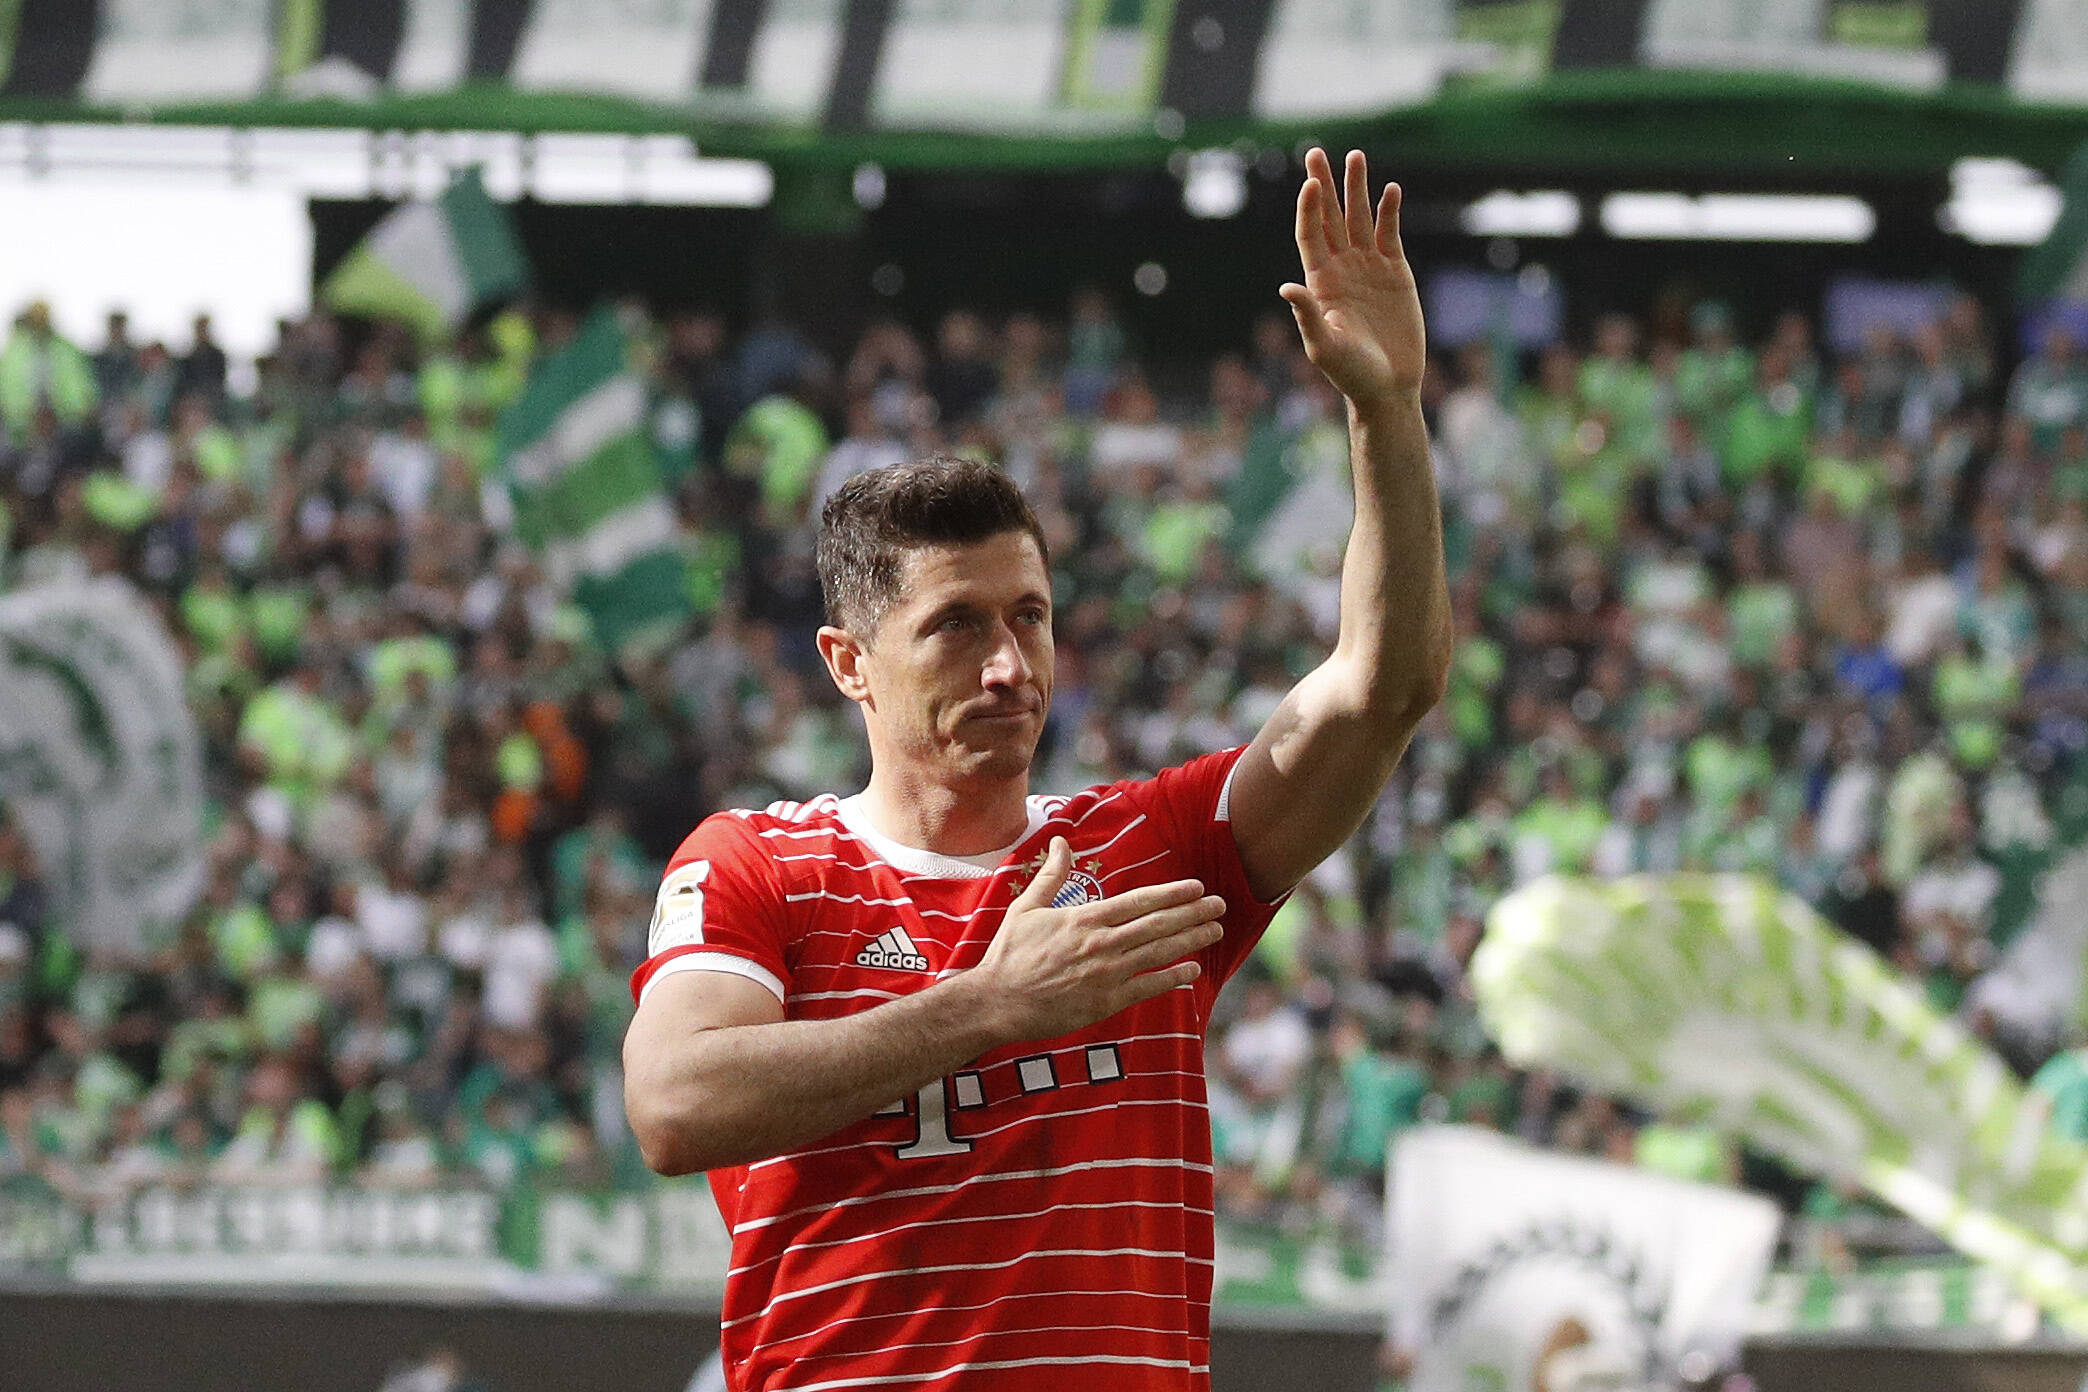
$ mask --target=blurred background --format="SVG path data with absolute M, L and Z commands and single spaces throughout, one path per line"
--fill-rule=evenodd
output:
M 1297 273 L 1289 229 L 1305 148 L 1360 148 L 1407 192 L 1404 228 L 1430 320 L 1429 413 L 1460 640 L 1452 681 L 1365 829 L 1298 892 L 1224 1002 L 1208 1048 L 1220 1199 L 1218 1387 L 1435 1387 L 2077 1388 L 2088 1362 L 2064 1303 L 1867 1188 L 1861 1163 L 1824 1171 L 1720 1118 L 1676 1113 L 1500 1047 L 1467 972 L 1495 903 L 1546 874 L 1739 873 L 1778 886 L 1887 965 L 1923 1023 L 1999 1062 L 2019 1147 L 2049 1144 L 2061 1180 L 2088 1172 L 2088 251 L 2088 14 L 2078 0 L 362 0 L 20 0 L 0 7 L 0 1115 L 0 1360 L 40 1386 L 395 1388 L 680 1387 L 712 1345 L 727 1243 L 702 1185 L 647 1176 L 621 1115 L 619 1048 L 660 869 L 707 813 L 859 787 L 868 763 L 858 721 L 820 672 L 811 537 L 823 497 L 853 472 L 937 452 L 997 461 L 1029 491 L 1054 545 L 1060 676 L 1035 787 L 1065 793 L 1243 741 L 1330 644 L 1349 503 L 1342 403 L 1304 359 L 1276 286 Z M 1772 1272 L 1746 1298 L 1747 1349 L 1434 1384 L 1385 1258 L 1388 1159 L 1410 1129 L 1486 1128 L 1539 1151 L 1767 1197 L 1782 1219 Z M 2088 1207 L 2054 1179 L 2060 1285 L 2081 1282 Z M 1887 1106 L 1869 1133 L 1919 1151 L 1914 1121 Z M 1989 1196 L 1952 1161 L 1939 1182 L 1976 1214 Z M 1631 1269 L 1700 1260 L 1678 1240 Z

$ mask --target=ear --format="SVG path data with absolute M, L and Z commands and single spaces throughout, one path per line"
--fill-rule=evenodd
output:
M 866 649 L 863 643 L 844 629 L 828 625 L 820 627 L 816 636 L 816 645 L 832 681 L 840 692 L 851 701 L 862 704 L 869 700 L 869 685 L 865 668 Z

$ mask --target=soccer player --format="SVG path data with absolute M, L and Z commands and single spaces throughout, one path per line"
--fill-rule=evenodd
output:
M 1424 361 L 1423 317 L 1398 233 L 1399 187 L 1387 185 L 1373 215 L 1363 155 L 1348 155 L 1343 199 L 1324 151 L 1312 150 L 1296 212 L 1304 283 L 1283 286 L 1310 357 L 1348 400 L 1355 498 L 1334 653 L 1296 685 L 1252 743 L 1138 780 L 1062 797 L 1029 796 L 1028 775 L 1053 692 L 1052 590 L 1044 538 L 1025 500 L 998 469 L 949 459 L 892 467 L 851 478 L 826 504 L 817 552 L 829 619 L 818 644 L 832 681 L 863 712 L 873 761 L 862 793 L 708 817 L 677 851 L 662 883 L 625 1052 L 628 1114 L 649 1165 L 668 1175 L 706 1171 L 733 1241 L 721 1325 L 732 1389 L 1206 1389 L 1213 1246 L 1213 1184 L 1202 1047 L 1216 991 L 1246 957 L 1282 895 L 1355 832 L 1446 679 L 1451 637 L 1439 518 L 1418 394 Z

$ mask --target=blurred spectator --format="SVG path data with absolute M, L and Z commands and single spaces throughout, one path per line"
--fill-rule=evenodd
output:
M 11 334 L 0 350 L 0 427 L 14 444 L 21 446 L 39 431 L 38 419 L 47 413 L 50 424 L 67 431 L 81 427 L 97 404 L 96 368 L 79 348 L 57 334 L 51 323 L 49 306 L 37 301 L 26 307 L 16 319 Z

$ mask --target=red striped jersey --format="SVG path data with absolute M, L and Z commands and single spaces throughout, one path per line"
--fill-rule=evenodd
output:
M 1069 839 L 1075 868 L 1055 903 L 1069 905 L 1190 876 L 1227 900 L 1226 935 L 1203 955 L 1199 979 L 1071 1035 L 999 1049 L 870 1117 L 796 1151 L 709 1176 L 733 1244 L 721 1323 L 728 1378 L 736 1392 L 883 1387 L 1062 1392 L 1068 1387 L 1207 1389 L 1213 1246 L 1212 1158 L 1203 1068 L 1204 1031 L 1216 993 L 1249 952 L 1275 910 L 1248 890 L 1227 815 L 1237 748 L 1140 780 L 1028 801 L 1028 827 L 1016 843 L 995 855 L 955 858 L 898 845 L 868 825 L 857 799 L 831 798 L 708 817 L 677 851 L 664 878 L 637 992 L 675 970 L 718 970 L 745 975 L 776 993 L 791 1019 L 829 1019 L 871 1009 L 978 963 L 1011 901 L 1035 874 L 1053 835 Z

